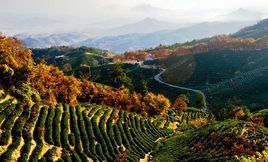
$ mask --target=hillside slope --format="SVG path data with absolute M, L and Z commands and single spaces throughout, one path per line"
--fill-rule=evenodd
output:
M 156 151 L 153 157 L 153 161 L 159 162 L 160 161 L 181 161 L 183 162 L 192 161 L 242 161 L 241 156 L 245 157 L 249 157 L 253 155 L 257 156 L 260 161 L 264 161 L 268 158 L 267 153 L 260 154 L 267 147 L 268 133 L 267 128 L 248 122 L 232 120 L 226 120 L 228 121 L 220 122 L 206 126 L 197 130 L 187 132 L 187 133 L 169 138 L 166 142 L 164 142 L 158 151 Z
M 266 89 L 267 89 L 268 73 L 267 69 L 268 65 L 268 53 L 267 48 L 263 50 L 247 51 L 213 51 L 204 53 L 182 56 L 171 56 L 160 61 L 163 67 L 167 69 L 165 73 L 161 76 L 165 81 L 171 83 L 186 87 L 194 88 L 203 90 L 207 94 L 209 102 L 214 107 L 226 107 L 227 101 L 237 105 L 247 105 L 253 110 L 268 106 L 266 102 L 268 99 Z
M 263 20 L 254 25 L 247 27 L 244 28 L 237 32 L 232 35 L 234 37 L 248 38 L 251 37 L 256 38 L 260 38 L 268 35 L 268 19 L 264 19 L 266 20 Z
M 268 66 L 260 68 L 251 71 L 240 74 L 230 79 L 227 79 L 223 81 L 210 86 L 203 91 L 208 94 L 210 99 L 213 100 L 219 100 L 217 99 L 223 100 L 221 104 L 226 104 L 226 101 L 230 100 L 230 99 L 234 101 L 236 104 L 240 104 L 247 105 L 252 109 L 250 110 L 259 109 L 268 106 L 266 101 L 268 100 L 267 95 L 268 83 L 267 85 L 268 79 Z
M 79 48 L 73 48 L 65 46 L 61 46 L 63 47 L 55 47 L 39 49 L 33 49 L 33 56 L 36 61 L 39 61 L 43 59 L 49 64 L 51 64 L 58 67 L 64 72 L 68 74 L 73 73 L 78 75 L 79 74 L 84 70 L 88 73 L 88 66 L 97 66 L 109 63 L 112 60 L 108 58 L 109 53 L 108 52 L 108 51 L 92 48 L 81 47 Z
M 43 161 L 48 160 L 59 161 L 113 161 L 118 158 L 119 159 L 124 158 L 128 161 L 136 161 L 139 159 L 144 158 L 145 154 L 156 148 L 156 140 L 171 133 L 167 128 L 161 128 L 153 122 L 154 119 L 147 119 L 135 114 L 94 105 L 90 105 L 74 107 L 65 106 L 60 105 L 56 108 L 51 108 L 34 105 L 32 107 L 24 106 L 20 103 L 15 103 L 10 100 L 1 100 L 0 107 L 0 120 L 1 134 L 0 143 L 0 160 L 4 162 L 11 161 Z
M 210 84 L 214 84 L 222 81 L 239 75 L 242 73 L 267 66 L 268 56 L 268 50 L 254 51 L 230 51 L 226 50 L 224 51 L 213 51 L 204 53 L 182 56 L 171 56 L 161 61 L 163 65 L 167 70 L 162 76 L 166 81 L 179 84 L 193 86 L 205 86 Z M 178 73 L 175 75 L 176 71 Z
M 134 113 L 129 113 L 116 108 L 110 108 L 93 104 L 84 103 L 74 107 L 64 104 L 60 104 L 56 107 L 40 106 L 36 104 L 29 106 L 13 97 L 8 95 L 4 95 L 1 90 L 0 101 L 0 160 L 4 162 L 13 161 L 79 161 L 136 161 L 145 158 L 147 153 L 151 152 L 157 148 L 159 139 L 163 139 L 172 134 L 172 130 L 179 129 L 182 131 L 189 128 L 193 129 L 207 123 L 207 120 L 210 116 L 208 112 L 190 107 L 188 111 L 176 114 L 171 110 L 166 117 L 146 118 Z

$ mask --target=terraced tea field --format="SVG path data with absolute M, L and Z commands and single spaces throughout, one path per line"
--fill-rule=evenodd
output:
M 164 128 L 160 128 L 154 119 L 144 118 L 138 115 L 117 110 L 95 105 L 72 107 L 65 105 L 60 105 L 56 108 L 41 107 L 34 105 L 31 107 L 24 107 L 14 102 L 15 100 L 10 99 L 0 103 L 0 126 L 1 130 L 0 147 L 0 161 L 61 161 L 113 161 L 116 159 L 125 159 L 128 161 L 137 161 L 145 157 L 145 154 L 152 151 L 156 146 L 156 140 L 161 137 L 165 137 L 171 133 L 171 130 Z
M 260 161 L 265 162 L 268 158 L 267 150 L 268 142 L 268 130 L 263 126 L 249 122 L 237 120 L 224 120 L 226 121 L 219 122 L 203 127 L 199 129 L 192 130 L 179 135 L 173 136 L 162 143 L 160 149 L 154 152 L 153 161 L 157 162 L 168 161 L 173 162 L 177 161 L 184 162 L 204 162 L 208 161 L 219 162 L 232 161 L 230 162 L 243 161 Z

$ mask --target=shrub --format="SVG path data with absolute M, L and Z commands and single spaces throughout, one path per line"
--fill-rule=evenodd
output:
M 98 125 L 97 120 L 99 117 L 101 113 L 101 110 L 98 110 L 98 111 L 94 116 L 92 119 L 92 123 L 93 129 L 95 136 L 100 144 L 101 144 L 103 153 L 107 158 L 109 155 L 108 149 L 105 141 L 102 135 L 100 130 L 99 129 Z
M 14 112 L 10 114 L 5 120 L 2 124 L 2 128 L 3 132 L 1 136 L 2 136 L 0 140 L 0 145 L 5 145 L 7 144 L 9 139 L 11 135 L 11 131 L 13 126 L 15 122 L 15 119 L 21 114 L 23 110 L 23 106 L 21 105 L 17 105 L 16 110 L 17 111 L 12 111 Z
M 70 118 L 69 107 L 66 103 L 64 106 L 64 111 L 62 115 L 61 126 L 61 136 L 62 146 L 67 149 L 69 150 L 70 148 L 68 141 L 69 127 L 70 127 L 69 122 Z
M 90 120 L 88 116 L 86 115 L 88 115 L 86 111 L 83 112 L 83 117 L 85 121 L 86 130 L 87 132 L 90 146 L 90 150 L 94 156 L 95 154 L 96 156 L 95 143 L 96 142 L 95 138 L 92 125 Z
M 57 146 L 61 146 L 60 130 L 60 125 L 61 115 L 61 111 L 59 107 L 55 109 L 55 114 L 53 122 L 53 134 L 54 144 Z
M 38 161 L 43 162 L 47 162 L 47 160 L 45 157 L 43 157 Z M 52 161 L 50 161 L 48 160 L 50 162 Z
M 120 131 L 117 124 L 113 126 L 113 130 L 117 144 L 117 145 L 121 146 L 123 144 L 122 139 L 120 132 Z
M 115 154 L 120 154 L 120 150 L 119 152 L 115 138 L 115 136 L 112 123 L 116 113 L 116 112 L 115 108 L 113 111 L 112 109 L 112 112 L 108 120 L 106 126 L 107 124 L 107 133 L 108 135 L 114 150 Z
M 109 110 L 106 110 L 102 116 L 100 120 L 100 123 L 99 124 L 100 130 L 105 141 L 110 154 L 114 159 L 115 157 L 115 153 L 111 142 L 109 136 L 108 136 L 105 128 L 106 124 L 107 123 L 105 123 L 109 113 Z
M 31 136 L 25 139 L 25 143 L 23 147 L 22 146 L 21 155 L 18 160 L 19 161 L 28 161 L 28 159 L 31 147 L 32 143 L 31 145 L 31 140 L 32 140 Z
M 48 108 L 42 108 L 40 113 L 39 118 L 35 126 L 34 134 L 34 138 L 35 140 L 38 144 L 41 143 L 42 143 L 42 139 L 44 136 L 44 130 L 45 130 L 44 128 L 45 124 L 48 111 Z
M 4 120 L 12 113 L 16 106 L 17 105 L 11 104 L 13 105 L 9 106 L 1 112 L 0 113 L 0 123 L 4 122 L 2 121 Z
M 64 148 L 63 147 L 62 156 L 63 160 L 67 162 L 72 162 L 72 159 L 68 151 Z
M 20 138 L 16 137 L 18 138 L 14 138 L 13 141 L 13 143 L 9 146 L 6 152 L 5 152 L 1 155 L 0 156 L 0 161 L 7 162 L 11 161 L 13 151 L 20 145 Z
M 105 161 L 106 158 L 105 157 L 103 153 L 101 145 L 98 143 L 96 146 L 96 151 L 99 156 L 100 156 L 101 160 Z
M 130 149 L 130 142 L 129 142 L 127 137 L 125 133 L 121 123 L 118 123 L 118 129 L 119 129 L 122 140 L 122 142 L 127 149 Z
M 22 114 L 16 121 L 12 130 L 12 136 L 15 137 L 20 137 L 22 136 L 22 132 L 23 128 L 26 123 L 26 122 L 30 115 L 31 108 L 29 107 L 25 107 L 23 108 L 24 110 Z
M 73 151 L 71 156 L 72 160 L 73 161 L 78 162 L 82 162 L 82 161 L 78 154 L 74 151 Z
M 142 153 L 145 154 L 145 151 L 143 150 L 143 146 L 140 144 L 138 140 L 134 140 L 134 139 L 130 131 L 131 128 L 129 127 L 128 120 L 125 121 L 124 129 L 126 133 L 126 135 L 131 145 L 135 147 L 137 151 Z
M 6 101 L 0 104 L 0 111 L 4 110 L 6 107 L 7 109 L 7 107 L 10 103 L 10 101 Z
M 71 108 L 70 109 L 70 116 L 71 130 L 74 134 L 75 138 L 75 150 L 78 152 L 82 152 L 81 141 L 80 134 L 78 126 L 76 113 L 76 109 L 77 108 L 73 107 Z
M 35 123 L 38 118 L 40 107 L 38 105 L 34 105 L 31 109 L 31 113 L 29 118 L 24 126 L 23 133 L 24 142 L 25 142 L 24 146 L 22 148 L 21 155 L 18 161 L 27 161 L 29 157 L 29 153 L 31 148 L 31 142 L 33 138 L 31 133 L 28 133 L 32 130 Z
M 79 107 L 75 110 L 77 110 L 78 123 L 79 129 L 81 133 L 81 140 L 83 141 L 82 143 L 84 150 L 84 151 L 88 156 L 92 158 L 93 156 L 94 155 L 90 152 L 89 147 L 90 147 L 88 135 L 86 129 L 84 120 L 82 115 L 81 108 Z
M 56 153 L 56 147 L 53 147 L 47 151 L 43 156 L 44 158 L 45 156 L 46 161 L 51 162 L 53 162 L 53 157 Z
M 42 150 L 43 144 L 44 143 L 38 143 L 38 144 L 35 148 L 32 153 L 29 161 L 35 162 L 39 160 L 39 156 Z
M 55 109 L 53 108 L 49 108 L 48 117 L 47 116 L 46 126 L 45 137 L 46 141 L 50 144 L 54 144 L 53 139 L 53 133 L 52 135 L 53 129 L 53 121 L 55 114 Z
M 75 137 L 74 133 L 70 133 L 68 137 L 70 145 L 74 146 L 75 144 Z

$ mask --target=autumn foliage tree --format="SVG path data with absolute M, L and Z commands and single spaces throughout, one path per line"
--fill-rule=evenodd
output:
M 176 110 L 179 112 L 182 112 L 187 110 L 188 105 L 189 101 L 187 97 L 184 95 L 180 95 L 182 96 L 177 97 L 173 104 L 173 106 L 175 109 Z
M 49 65 L 42 61 L 38 64 L 33 61 L 31 50 L 27 49 L 23 46 L 22 42 L 15 38 L 10 38 L 2 36 L 0 38 L 0 72 L 1 76 L 0 81 L 0 87 L 13 95 L 19 94 L 21 96 L 26 96 L 22 93 L 29 93 L 32 97 L 33 95 L 38 96 L 33 98 L 29 97 L 26 100 L 37 99 L 45 105 L 55 107 L 60 103 L 66 103 L 71 105 L 69 106 L 75 106 L 79 104 L 79 102 L 87 102 L 105 105 L 118 108 L 127 111 L 140 113 L 146 116 L 162 115 L 170 106 L 169 100 L 162 95 L 156 95 L 152 93 L 147 93 L 144 95 L 126 89 L 128 81 L 120 67 L 114 71 L 118 74 L 119 81 L 125 84 L 125 87 L 118 88 L 114 88 L 100 84 L 78 79 L 73 76 L 67 76 L 55 66 Z M 21 89 L 26 86 L 28 88 Z M 33 103 L 30 100 L 29 103 Z
M 28 77 L 28 81 L 32 84 L 30 85 L 39 92 L 42 98 L 44 98 L 47 103 L 45 103 L 54 106 L 56 106 L 57 102 L 70 103 L 68 104 L 74 105 L 78 103 L 77 98 L 81 93 L 81 89 L 80 85 L 81 83 L 79 80 L 72 76 L 65 76 L 63 72 L 58 69 L 58 68 L 51 65 L 46 65 L 46 64 L 42 62 L 34 67 L 31 71 Z
M 132 61 L 144 61 L 146 56 L 146 52 L 144 51 L 128 51 L 121 55 L 117 55 L 113 57 L 114 61 L 117 62 Z
M 164 115 L 164 114 L 168 109 L 170 106 L 170 101 L 162 95 L 155 95 L 152 93 L 148 93 L 144 98 L 145 105 L 147 106 L 148 112 L 150 114 Z
M 144 96 L 140 94 L 135 92 L 131 92 L 127 89 L 125 88 L 115 89 L 108 86 L 106 86 L 99 84 L 94 84 L 88 81 L 86 81 L 81 84 L 83 88 L 82 87 L 82 91 L 80 99 L 82 101 L 90 101 L 91 103 L 95 103 L 109 106 L 114 107 L 131 112 L 135 112 L 141 114 L 145 116 L 149 116 L 162 115 L 167 111 L 170 106 L 170 101 L 162 95 L 156 95 L 152 93 L 148 93 Z
M 152 54 L 153 59 L 154 58 L 163 58 L 167 57 L 171 55 L 181 56 L 186 55 L 202 53 L 210 51 L 217 51 L 226 50 L 237 51 L 250 50 L 263 49 L 268 47 L 268 36 L 263 37 L 258 39 L 250 38 L 237 38 L 231 37 L 224 35 L 219 35 L 221 36 L 216 36 L 209 38 L 208 38 L 201 40 L 196 40 L 192 42 L 188 42 L 184 44 L 181 44 L 169 46 L 160 46 L 153 49 L 140 50 L 136 51 L 131 51 L 127 52 L 122 55 L 117 55 L 113 57 L 115 61 L 119 62 L 130 61 L 143 61 L 145 58 L 147 52 Z
M 248 107 L 242 106 L 240 107 L 235 107 L 231 112 L 232 117 L 236 119 L 244 119 L 249 118 L 250 114 L 250 111 L 246 108 Z
M 169 56 L 171 54 L 172 50 L 168 49 L 157 49 L 155 50 L 154 50 L 150 52 L 154 58 L 161 58 Z
M 15 70 L 19 68 L 28 67 L 33 64 L 32 55 L 32 54 L 31 50 L 25 48 L 20 40 L 13 38 L 2 36 L 0 36 L 0 62 L 1 66 L 6 65 Z
M 7 89 L 11 88 L 11 86 L 22 86 L 22 83 L 25 82 L 26 78 L 27 78 L 27 74 L 33 65 L 32 52 L 24 47 L 21 41 L 15 38 L 6 37 L 1 35 L 0 36 L 0 74 L 1 78 L 0 83 L 0 87 Z
M 208 38 L 203 41 L 201 40 L 198 42 L 193 43 L 189 45 L 190 44 L 185 44 L 173 47 L 167 47 L 159 49 L 154 49 L 150 51 L 153 55 L 153 57 L 157 58 L 163 56 L 167 55 L 165 56 L 173 55 L 180 56 L 194 54 L 202 53 L 210 51 L 214 51 L 229 50 L 235 51 L 250 50 L 263 49 L 268 47 L 268 37 L 258 38 L 260 39 L 248 38 L 235 38 L 223 35 L 219 36 L 217 36 L 210 38 Z

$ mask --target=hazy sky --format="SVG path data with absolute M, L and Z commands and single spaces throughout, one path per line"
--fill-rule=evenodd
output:
M 60 17 L 63 19 L 87 21 L 93 23 L 111 20 L 115 21 L 116 18 L 119 22 L 139 20 L 145 17 L 151 17 L 169 21 L 201 21 L 208 20 L 218 15 L 225 14 L 241 8 L 266 13 L 268 10 L 268 0 L 0 0 L 0 13 L 9 13 L 56 17 Z
M 264 18 L 268 18 L 268 0 L 0 0 L 0 32 L 9 35 L 15 35 L 20 34 L 25 35 L 30 34 L 35 34 L 68 33 L 74 32 L 86 34 L 88 38 L 93 38 L 116 34 L 113 33 L 121 33 L 115 30 L 120 30 L 123 28 L 115 28 L 124 25 L 134 23 L 146 18 L 151 18 L 166 22 L 152 23 L 157 21 L 148 21 L 139 23 L 139 27 L 128 25 L 125 29 L 130 30 L 134 27 L 143 29 L 142 25 L 149 23 L 146 27 L 154 29 L 153 23 L 157 30 L 162 30 L 167 28 L 163 27 L 158 29 L 157 27 L 169 24 L 174 27 L 179 28 L 193 25 L 194 24 L 211 21 L 234 22 L 251 22 L 248 24 L 253 24 Z M 143 32 L 141 31 L 134 31 L 135 32 Z

